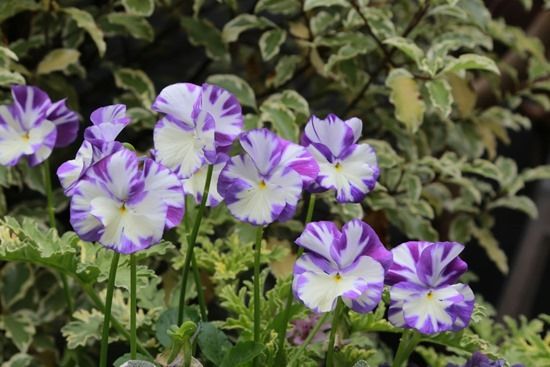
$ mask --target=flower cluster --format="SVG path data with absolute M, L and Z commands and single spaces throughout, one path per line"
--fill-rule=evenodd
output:
M 63 147 L 72 143 L 76 138 L 79 126 L 79 116 L 67 107 L 64 99 L 53 103 L 46 93 L 37 87 L 27 86 L 13 86 L 11 90 L 14 103 L 6 106 L 0 106 L 0 165 L 15 166 L 22 157 L 27 157 L 29 164 L 34 167 L 46 160 L 50 155 L 54 147 Z

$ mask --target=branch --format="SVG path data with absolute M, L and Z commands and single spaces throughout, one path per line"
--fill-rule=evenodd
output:
M 380 72 L 384 69 L 387 63 L 391 63 L 391 58 L 397 49 L 393 48 L 386 54 L 384 59 L 377 69 L 372 73 L 369 79 L 361 89 L 354 99 L 348 104 L 344 111 L 344 115 L 347 115 L 358 103 L 363 97 L 366 92 L 372 83 L 378 76 Z M 402 34 L 402 38 L 408 36 L 420 22 L 427 12 L 430 6 L 430 1 L 427 1 L 425 5 L 417 11 Z

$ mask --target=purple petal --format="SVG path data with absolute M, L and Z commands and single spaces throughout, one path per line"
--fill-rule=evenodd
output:
M 51 101 L 47 94 L 38 87 L 30 86 L 19 85 L 13 86 L 11 90 L 15 107 L 18 111 L 20 124 L 24 130 L 28 131 L 44 119 L 51 104 Z
M 439 242 L 431 245 L 423 250 L 417 265 L 417 273 L 420 280 L 424 282 L 427 286 L 434 287 L 451 284 L 457 280 L 459 276 L 463 274 L 467 269 L 467 264 L 457 257 L 463 251 L 464 246 L 458 243 L 452 242 Z
M 152 105 L 152 109 L 157 112 L 160 112 L 189 124 L 192 120 L 193 112 L 196 107 L 200 108 L 201 98 L 200 98 L 202 87 L 189 83 L 176 83 L 163 88 Z
M 393 257 L 393 262 L 386 276 L 386 284 L 393 285 L 400 282 L 405 281 L 411 282 L 423 286 L 424 284 L 419 278 L 417 272 L 417 263 L 419 262 L 422 251 L 433 244 L 429 242 L 419 241 L 411 241 L 402 244 L 396 247 L 391 250 Z
M 307 250 L 319 255 L 332 263 L 337 267 L 338 256 L 336 252 L 336 244 L 341 241 L 341 233 L 333 222 L 323 221 L 313 222 L 307 224 L 302 234 L 295 241 L 295 243 Z
M 241 106 L 236 97 L 224 89 L 214 85 L 202 84 L 201 109 L 209 113 L 214 119 L 216 127 L 215 141 L 217 146 L 229 146 L 242 131 L 243 127 L 243 118 Z
M 77 113 L 69 109 L 66 105 L 66 100 L 63 99 L 51 104 L 51 105 L 47 112 L 47 119 L 56 125 L 57 131 L 57 138 L 55 143 L 55 147 L 64 147 L 69 145 L 75 141 L 76 139 L 79 127 L 79 117 Z

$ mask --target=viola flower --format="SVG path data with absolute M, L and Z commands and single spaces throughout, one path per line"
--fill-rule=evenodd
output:
M 303 147 L 285 140 L 266 129 L 256 129 L 243 134 L 240 139 L 240 143 L 246 154 L 231 158 L 221 172 L 218 181 L 218 191 L 224 199 L 230 212 L 238 219 L 256 225 L 264 225 L 277 220 L 283 221 L 289 219 L 293 216 L 304 185 L 313 181 L 318 173 L 318 166 L 314 159 Z
M 473 353 L 471 357 L 462 367 L 506 367 L 506 361 L 502 359 L 494 360 L 489 359 L 486 355 L 478 351 Z M 511 367 L 526 367 L 522 364 L 515 364 Z M 460 367 L 456 365 L 448 363 L 446 367 Z
M 133 253 L 147 248 L 159 242 L 165 228 L 172 228 L 180 222 L 184 213 L 183 203 L 184 199 L 182 186 L 177 176 L 168 169 L 149 158 L 138 158 L 134 152 L 124 148 L 104 158 L 89 168 L 83 178 L 78 181 L 71 199 L 71 223 L 77 234 L 86 241 L 97 241 L 104 246 L 124 254 Z
M 413 328 L 425 334 L 431 334 L 451 330 L 456 331 L 465 328 L 469 323 L 474 304 L 474 294 L 468 285 L 455 282 L 467 269 L 467 264 L 457 256 L 465 249 L 463 245 L 453 242 L 438 242 L 434 243 L 419 241 L 405 242 L 392 250 L 393 256 L 393 263 L 386 277 L 386 283 L 392 286 L 390 290 L 391 304 L 389 310 L 389 320 L 398 327 Z
M 320 171 L 316 180 L 308 189 L 313 192 L 317 192 L 335 189 L 337 201 L 343 203 L 354 203 L 361 202 L 374 187 L 379 174 L 379 170 L 374 149 L 369 144 L 356 144 L 361 137 L 362 123 L 358 118 L 352 118 L 344 121 L 333 114 L 329 114 L 324 120 L 312 115 L 306 126 L 301 142 L 315 158 L 319 165 Z
M 152 105 L 153 110 L 167 115 L 156 124 L 154 131 L 154 144 L 158 161 L 175 172 L 183 179 L 188 178 L 206 164 L 213 164 L 221 160 L 226 160 L 228 152 L 234 139 L 241 133 L 243 124 L 242 110 L 237 98 L 224 89 L 213 85 L 205 84 L 199 86 L 189 83 L 177 83 L 163 89 Z
M 335 308 L 338 297 L 341 297 L 344 303 L 356 312 L 365 313 L 370 311 L 377 306 L 381 299 L 384 283 L 384 276 L 392 262 L 392 253 L 384 248 L 375 231 L 367 224 L 360 220 L 352 220 L 344 225 L 341 231 L 331 222 L 324 221 L 308 223 L 302 234 L 295 242 L 307 251 L 296 261 L 294 269 L 293 290 L 295 297 L 299 299 L 309 308 L 316 312 L 329 312 Z
M 78 151 L 75 159 L 67 161 L 60 166 L 57 171 L 58 177 L 66 195 L 71 196 L 78 181 L 94 163 L 115 152 L 123 148 L 122 144 L 115 141 L 118 135 L 127 124 L 131 121 L 126 114 L 126 106 L 121 104 L 116 105 L 111 105 L 99 108 L 92 112 L 91 119 L 93 125 L 85 129 L 84 136 L 85 140 Z
M 47 159 L 50 155 L 54 147 L 60 147 L 67 146 L 75 140 L 79 125 L 78 115 L 66 107 L 65 100 L 61 100 L 53 103 L 45 92 L 36 87 L 28 86 L 12 86 L 13 104 L 6 106 L 0 106 L 0 165 L 15 166 L 23 156 L 27 157 L 30 165 L 35 166 Z

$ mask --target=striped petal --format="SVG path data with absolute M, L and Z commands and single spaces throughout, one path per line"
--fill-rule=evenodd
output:
M 166 229 L 173 228 L 179 224 L 183 218 L 185 207 L 185 201 L 183 188 L 181 182 L 176 175 L 172 173 L 169 169 L 157 163 L 151 159 L 146 159 L 143 165 L 144 192 L 148 195 L 156 197 L 158 201 L 163 202 L 167 210 L 166 215 Z
M 180 121 L 173 119 L 169 117 L 165 117 L 158 122 L 154 129 L 154 143 L 156 151 L 156 158 L 160 163 L 174 171 L 182 179 L 188 178 L 202 166 L 208 162 L 208 152 L 215 152 L 214 143 L 214 130 L 211 117 L 199 119 L 203 126 L 190 127 Z
M 341 267 L 345 267 L 350 265 L 355 262 L 358 257 L 366 255 L 380 263 L 386 272 L 392 263 L 392 254 L 384 247 L 375 231 L 366 223 L 361 220 L 354 219 L 344 225 L 342 229 L 342 236 L 341 240 L 335 244 L 336 253 L 338 257 L 338 262 Z
M 391 250 L 393 257 L 393 262 L 386 276 L 386 283 L 392 285 L 404 281 L 406 281 L 423 286 L 424 284 L 419 278 L 417 272 L 417 263 L 419 262 L 422 251 L 433 244 L 429 242 L 419 241 L 411 241 L 402 244 L 396 247 Z
M 291 169 L 277 169 L 268 177 L 262 176 L 250 157 L 246 155 L 234 157 L 230 160 L 222 171 L 218 183 L 218 190 L 224 198 L 230 212 L 238 219 L 256 225 L 262 225 L 270 223 L 276 220 L 287 205 L 295 206 L 301 193 L 302 187 L 302 181 L 299 175 Z
M 45 118 L 48 110 L 51 104 L 51 101 L 47 94 L 39 88 L 31 86 L 18 85 L 12 87 L 11 91 L 14 102 L 14 106 L 18 112 L 19 116 L 19 122 L 24 130 L 28 131 Z
M 354 144 L 356 140 L 353 129 L 334 114 L 330 114 L 324 119 L 320 119 L 316 116 L 312 116 L 306 125 L 302 142 L 305 145 L 321 145 L 326 147 L 327 155 L 329 154 L 333 157 L 339 157 L 344 151 L 348 147 Z
M 452 305 L 449 312 L 456 316 L 452 331 L 458 331 L 466 327 L 470 323 L 471 317 L 473 311 L 475 300 L 474 293 L 468 285 L 462 284 L 451 285 L 459 293 L 463 296 L 463 300 Z
M 193 112 L 196 106 L 200 106 L 201 98 L 201 87 L 190 83 L 176 83 L 163 88 L 155 100 L 152 106 L 152 110 L 162 113 L 189 124 L 193 119 Z
M 91 209 L 90 203 L 95 199 L 101 197 L 110 199 L 111 195 L 105 187 L 97 184 L 95 180 L 85 178 L 78 181 L 75 187 L 71 198 L 70 213 L 70 222 L 73 228 L 80 238 L 86 241 L 95 241 L 99 240 L 103 227 L 100 221 L 90 213 Z
M 293 291 L 296 297 L 302 301 L 306 306 L 316 312 L 328 312 L 333 310 L 335 306 L 337 298 L 341 297 L 349 303 L 353 300 L 358 299 L 363 295 L 368 288 L 369 284 L 364 276 L 369 275 L 364 270 L 364 266 L 372 265 L 366 256 L 363 261 L 359 261 L 356 266 L 344 272 L 332 267 L 330 263 L 326 260 L 311 254 L 307 254 L 300 257 L 295 264 L 297 268 L 305 269 L 304 271 L 296 272 L 293 281 Z M 378 266 L 383 279 L 383 272 L 381 266 L 375 261 L 371 259 L 375 267 Z
M 309 184 L 315 181 L 319 173 L 319 165 L 311 154 L 304 147 L 282 139 L 281 142 L 284 147 L 279 164 L 281 165 L 288 166 L 297 172 L 302 178 L 304 184 Z
M 206 84 L 202 84 L 201 109 L 209 113 L 214 119 L 216 127 L 215 139 L 218 146 L 229 146 L 242 131 L 243 127 L 243 120 L 242 109 L 240 104 L 236 97 L 223 88 L 214 85 Z
M 79 117 L 77 113 L 69 109 L 66 104 L 66 100 L 62 99 L 54 103 L 52 103 L 47 111 L 47 119 L 55 125 L 57 130 L 57 136 L 55 144 L 55 147 L 64 147 L 69 145 L 75 141 L 76 139 L 79 127 Z
M 28 156 L 29 166 L 35 166 L 45 161 L 50 156 L 56 141 L 57 133 L 55 125 L 51 122 L 47 120 L 42 120 L 41 122 L 36 124 L 28 133 L 28 143 L 31 145 L 34 152 Z
M 90 142 L 84 141 L 82 145 L 79 149 L 75 158 L 64 163 L 57 169 L 57 175 L 66 195 L 70 196 L 74 193 L 74 189 L 78 181 L 84 174 L 87 169 L 91 166 L 93 158 L 93 148 Z
M 206 181 L 206 177 L 208 166 L 203 166 L 188 179 L 183 180 L 183 186 L 185 193 L 192 196 L 197 204 L 201 202 L 203 194 L 203 190 Z M 223 199 L 217 189 L 220 174 L 225 165 L 225 162 L 221 163 L 214 164 L 209 193 L 206 205 L 212 207 L 217 206 Z
M 337 264 L 338 256 L 336 253 L 336 244 L 341 241 L 341 233 L 333 222 L 325 221 L 320 221 L 318 222 L 314 222 L 308 223 L 302 233 L 295 242 L 297 244 L 305 249 L 321 256 L 336 266 Z
M 467 264 L 457 256 L 463 251 L 464 246 L 455 242 L 439 242 L 431 245 L 423 250 L 417 265 L 417 272 L 420 279 L 429 287 L 437 287 L 454 283 L 467 269 Z
M 272 170 L 280 163 L 284 148 L 282 141 L 277 135 L 266 129 L 255 129 L 243 134 L 240 139 L 241 146 L 250 157 L 261 175 L 269 175 Z
M 19 123 L 17 113 L 14 107 L 10 106 L 0 106 L 0 165 L 13 166 L 17 164 L 19 160 L 23 155 L 30 154 L 34 151 L 26 134 Z
M 107 142 L 114 141 L 123 129 L 130 123 L 130 119 L 126 114 L 126 106 L 122 104 L 116 104 L 99 108 L 93 111 L 90 118 L 94 126 L 87 127 L 84 134 L 84 138 L 89 141 L 95 143 L 99 141 L 105 141 Z
M 378 261 L 368 256 L 361 256 L 350 266 L 341 272 L 342 278 L 356 277 L 362 280 L 366 286 L 361 295 L 357 297 L 349 297 L 345 295 L 342 296 L 344 303 L 357 312 L 362 313 L 366 313 L 371 311 L 378 305 L 381 300 L 384 283 L 384 269 Z

